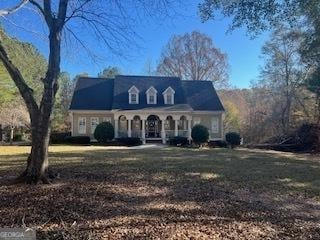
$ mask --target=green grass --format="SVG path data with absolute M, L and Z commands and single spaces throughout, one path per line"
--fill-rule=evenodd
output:
M 120 237 L 111 229 L 116 228 L 120 235 L 128 230 L 132 236 L 141 237 L 141 231 L 162 238 L 178 237 L 177 232 L 187 234 L 185 238 L 195 235 L 195 237 L 220 236 L 220 231 L 226 233 L 226 239 L 232 238 L 232 234 L 236 234 L 237 238 L 249 239 L 270 236 L 275 239 L 285 238 L 289 233 L 295 238 L 316 234 L 316 230 L 310 227 L 320 220 L 318 215 L 314 215 L 312 220 L 303 217 L 312 207 L 306 203 L 320 204 L 320 165 L 319 156 L 301 155 L 286 153 L 222 149 L 192 149 L 174 148 L 144 149 L 134 150 L 129 148 L 117 149 L 89 146 L 85 147 L 71 146 L 51 146 L 50 151 L 50 165 L 54 170 L 59 172 L 61 177 L 50 187 L 42 186 L 33 187 L 31 192 L 27 186 L 6 186 L 4 183 L 0 189 L 1 196 L 11 195 L 0 203 L 0 211 L 5 211 L 13 207 L 9 199 L 15 199 L 19 196 L 24 196 L 23 200 L 16 200 L 20 210 L 14 210 L 14 217 L 0 219 L 0 226 L 19 225 L 18 220 L 22 213 L 31 208 L 28 200 L 41 202 L 43 207 L 28 215 L 30 224 L 46 237 L 61 230 L 66 223 L 69 227 L 66 231 L 70 234 L 71 225 L 74 221 L 84 224 L 88 231 L 77 225 L 77 231 L 85 231 L 84 236 L 88 237 L 89 232 L 102 238 L 101 232 L 106 233 L 115 238 Z M 4 181 L 9 176 L 17 175 L 23 169 L 29 147 L 0 147 L 0 175 Z M 41 224 L 47 221 L 56 229 L 50 230 Z M 133 225 L 135 221 L 148 223 L 150 227 Z M 103 230 L 98 230 L 89 224 L 101 223 Z M 203 227 L 209 228 L 207 235 L 203 235 L 206 231 L 198 230 Z M 58 209 L 59 217 L 56 216 L 51 208 Z M 173 222 L 177 226 L 175 232 L 171 229 Z M 173 235 L 160 235 L 171 230 Z M 239 232 L 239 225 L 248 230 Z M 318 207 L 310 214 L 318 214 Z M 298 210 L 293 213 L 291 207 L 295 206 Z M 298 218 L 302 221 L 298 224 L 293 220 Z M 229 219 L 222 227 L 218 224 Z M 187 219 L 182 222 L 181 215 Z M 159 222 L 163 222 L 164 226 L 160 227 Z M 49 195 L 55 200 L 48 200 Z

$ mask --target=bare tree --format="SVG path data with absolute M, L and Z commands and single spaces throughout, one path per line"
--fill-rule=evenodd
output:
M 157 70 L 159 74 L 170 76 L 177 76 L 184 80 L 208 80 L 213 82 L 218 87 L 227 83 L 228 79 L 228 69 L 227 56 L 214 46 L 212 39 L 208 36 L 194 30 L 191 34 L 187 34 L 175 36 L 169 41 L 162 54 Z
M 302 38 L 301 33 L 286 28 L 280 25 L 274 32 L 271 38 L 263 47 L 262 52 L 267 61 L 261 73 L 261 84 L 269 87 L 273 99 L 277 100 L 273 109 L 277 111 L 280 118 L 280 123 L 282 127 L 282 134 L 288 134 L 292 120 L 291 121 L 294 100 L 298 97 L 297 91 L 304 79 L 306 69 L 302 63 L 299 52 L 299 48 L 301 44 Z
M 19 101 L 14 101 L 16 102 L 11 102 L 6 108 L 1 110 L 0 113 L 0 124 L 3 126 L 9 127 L 10 129 L 10 136 L 9 141 L 10 139 L 10 144 L 12 144 L 14 135 L 14 130 L 18 127 L 23 127 L 29 125 L 30 121 L 29 117 L 28 112 L 24 104 Z
M 113 78 L 117 75 L 120 75 L 121 73 L 121 72 L 120 68 L 119 68 L 115 66 L 109 66 L 105 68 L 99 73 L 98 72 L 98 77 L 105 78 Z
M 71 39 L 76 40 L 78 44 L 89 52 L 88 44 L 85 41 L 87 37 L 92 35 L 102 44 L 114 52 L 121 53 L 119 47 L 121 43 L 132 43 L 132 36 L 133 30 L 130 31 L 130 21 L 134 13 L 133 8 L 137 12 L 141 10 L 148 14 L 152 15 L 151 11 L 156 10 L 160 12 L 167 8 L 170 1 L 152 0 L 154 1 L 107 1 L 109 2 L 94 0 L 61 0 L 57 1 L 45 0 L 30 0 L 25 1 L 12 11 L 6 11 L 6 15 L 5 21 L 8 21 L 7 14 L 15 12 L 23 6 L 27 6 L 42 17 L 38 20 L 40 25 L 44 22 L 47 29 L 49 50 L 47 58 L 48 62 L 47 70 L 44 77 L 41 81 L 43 85 L 43 90 L 41 101 L 37 103 L 32 90 L 15 64 L 11 61 L 10 56 L 7 52 L 4 42 L 0 38 L 0 59 L 17 87 L 27 107 L 30 116 L 32 145 L 26 168 L 19 178 L 19 180 L 29 183 L 36 183 L 40 180 L 44 183 L 49 183 L 48 178 L 48 150 L 50 130 L 50 121 L 55 98 L 58 88 L 58 79 L 60 72 L 61 51 L 63 38 L 67 42 Z M 77 32 L 85 29 L 85 38 Z M 130 11 L 125 11 L 128 5 L 130 5 Z

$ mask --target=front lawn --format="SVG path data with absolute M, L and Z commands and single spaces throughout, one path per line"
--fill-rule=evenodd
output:
M 320 156 L 297 155 L 286 153 L 240 150 L 216 149 L 202 150 L 175 148 L 144 149 L 134 150 L 129 148 L 117 149 L 110 149 L 102 147 L 52 146 L 50 150 L 50 164 L 61 176 L 50 185 L 27 186 L 23 185 L 8 185 L 6 180 L 22 171 L 29 147 L 0 147 L 0 227 L 27 226 L 37 229 L 39 239 L 118 239 L 149 238 L 160 239 L 266 239 L 320 239 Z

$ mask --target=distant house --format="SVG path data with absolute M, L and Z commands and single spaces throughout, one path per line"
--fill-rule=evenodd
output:
M 164 144 L 170 137 L 177 136 L 184 136 L 191 140 L 191 130 L 193 125 L 197 124 L 201 124 L 205 126 L 209 129 L 211 140 L 219 140 L 223 138 L 223 128 L 222 121 L 224 109 L 211 81 L 183 81 L 176 77 L 146 76 L 131 76 L 119 75 L 112 79 L 83 77 L 79 79 L 76 85 L 70 108 L 70 112 L 72 125 L 72 136 L 88 135 L 92 138 L 96 126 L 101 122 L 111 122 L 115 129 L 115 137 L 139 137 L 145 142 L 148 140 L 161 140 Z

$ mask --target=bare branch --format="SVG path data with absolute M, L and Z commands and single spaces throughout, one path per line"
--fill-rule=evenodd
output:
M 47 38 L 44 34 L 37 31 L 35 31 L 31 29 L 25 28 L 25 27 L 18 24 L 17 24 L 13 21 L 7 17 L 3 16 L 3 17 L 6 21 L 14 26 L 14 27 L 19 28 L 25 31 L 33 34 L 44 40 L 48 39 Z
M 83 2 L 80 6 L 75 8 L 71 13 L 70 15 L 66 17 L 65 23 L 66 23 L 71 19 L 79 12 L 82 10 L 83 10 L 83 9 L 85 6 L 86 5 L 93 0 L 87 0 Z
M 21 8 L 30 1 L 28 0 L 21 0 L 21 2 L 15 6 L 11 8 L 7 9 L 4 9 L 0 10 L 0 17 L 1 17 L 11 14 L 15 12 Z
M 41 13 L 43 16 L 44 18 L 45 12 L 44 14 L 44 10 L 39 3 L 34 0 L 29 0 L 29 2 L 35 6 Z
M 222 87 L 227 83 L 228 75 L 228 69 L 227 56 L 218 49 L 214 47 L 212 40 L 207 36 L 201 33 L 195 31 L 190 34 L 186 34 L 179 36 L 174 36 L 169 42 L 163 52 L 157 69 L 158 73 L 173 76 L 178 76 L 184 80 L 208 80 L 214 82 L 215 86 Z

